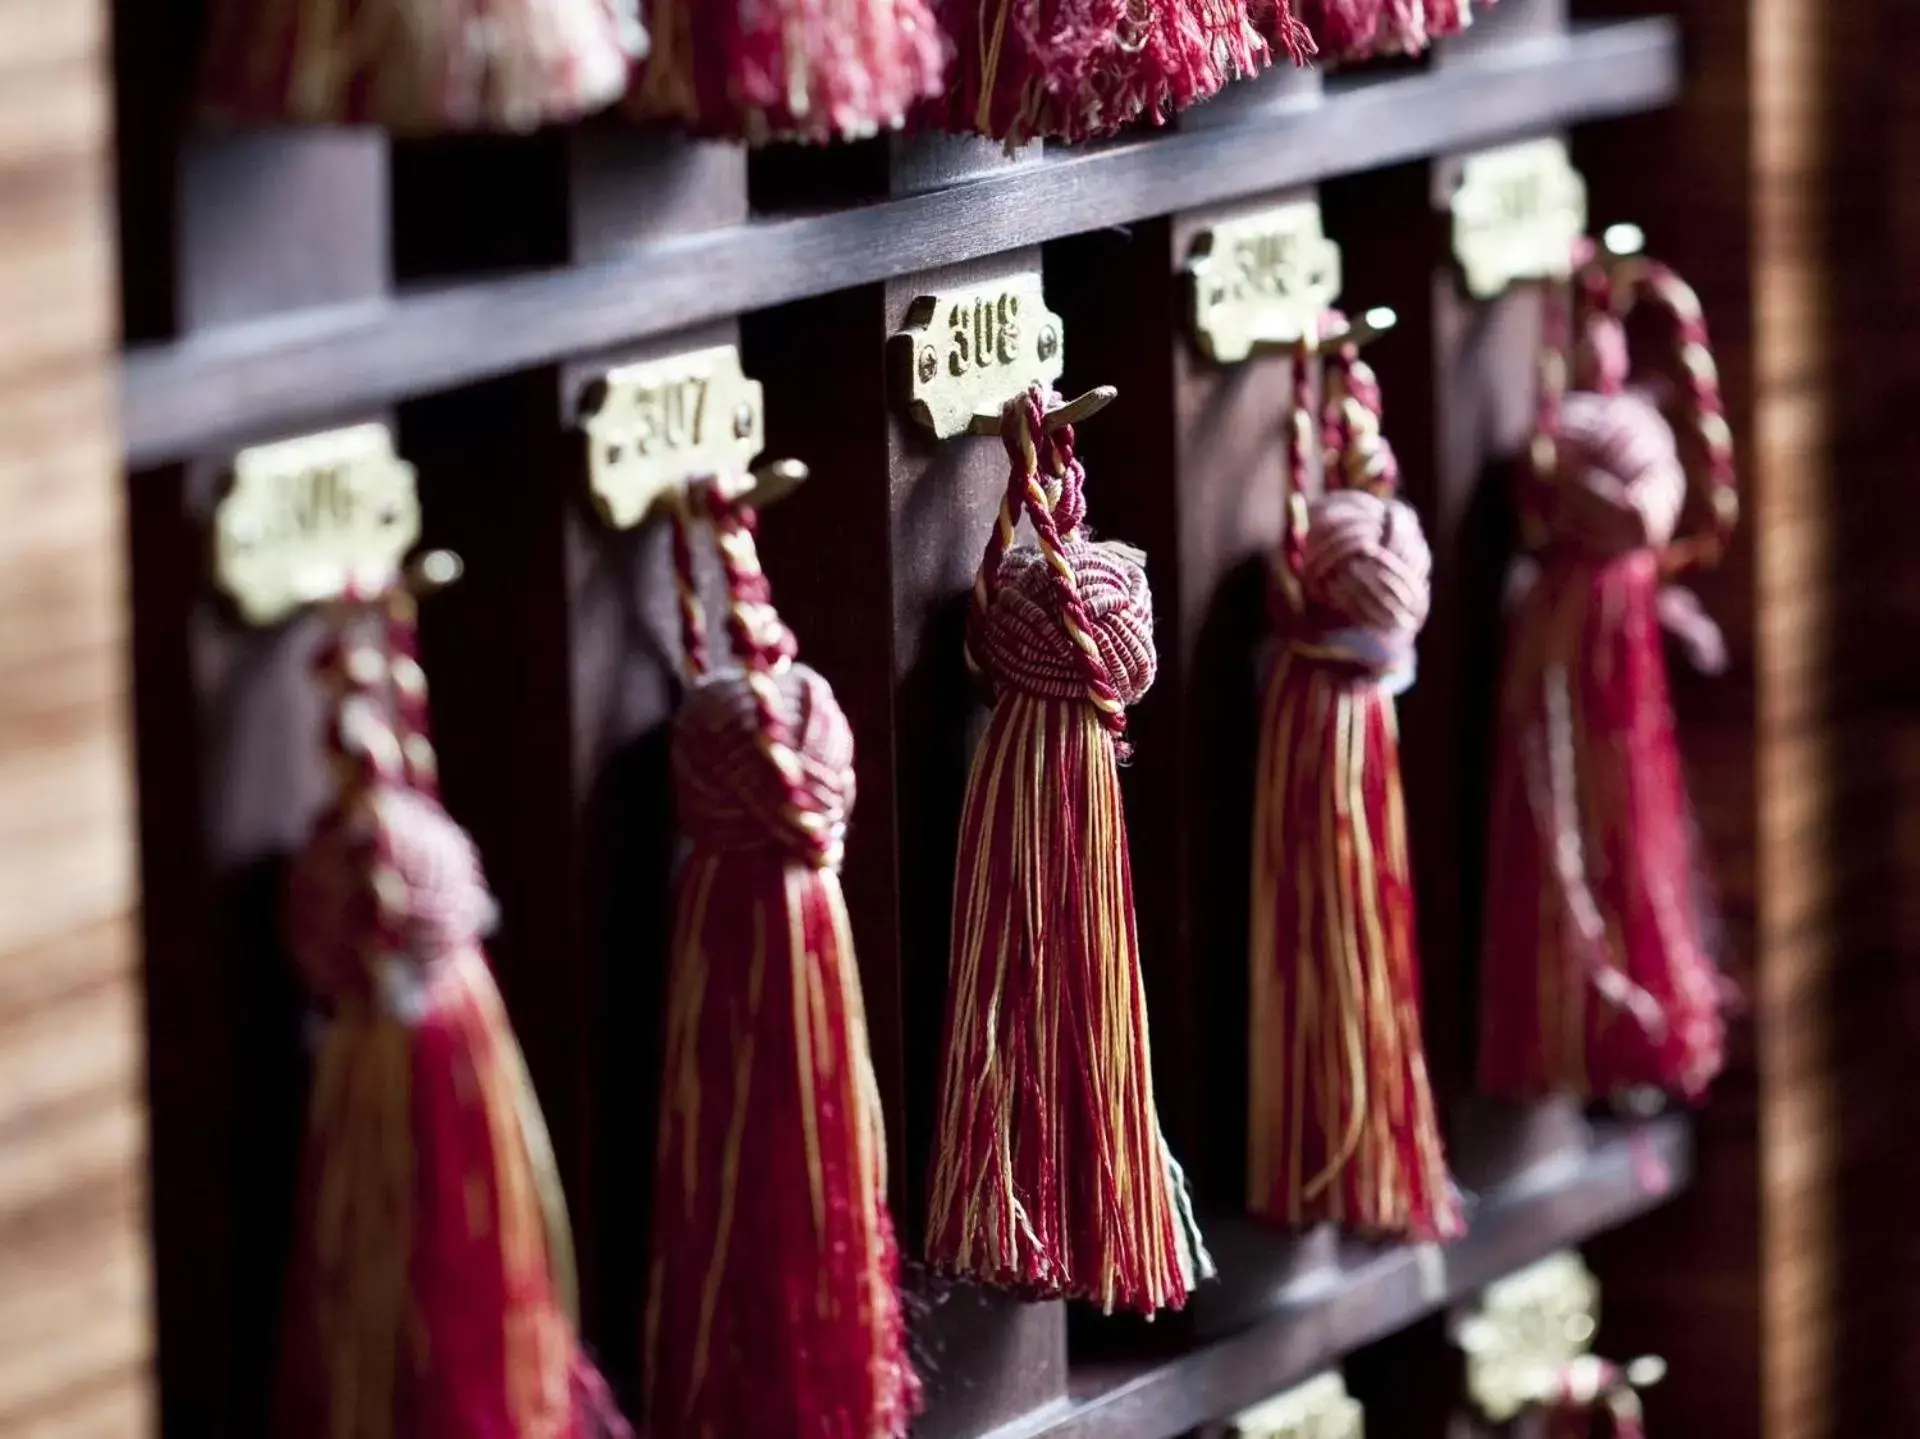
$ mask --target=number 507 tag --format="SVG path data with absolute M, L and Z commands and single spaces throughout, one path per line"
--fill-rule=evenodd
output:
M 642 522 L 662 496 L 705 478 L 725 479 L 744 474 L 764 446 L 763 387 L 743 374 L 737 348 L 726 345 L 617 368 L 589 387 L 581 402 L 581 422 L 588 438 L 590 488 L 605 521 L 615 528 L 629 528 Z

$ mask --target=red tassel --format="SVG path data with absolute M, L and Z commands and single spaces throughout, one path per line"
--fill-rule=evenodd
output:
M 920 1392 L 906 1355 L 895 1240 L 886 1204 L 886 1147 L 852 941 L 837 872 L 854 786 L 852 733 L 825 680 L 794 660 L 794 639 L 777 617 L 753 548 L 753 515 L 712 489 L 702 491 L 729 582 L 729 629 L 742 671 L 704 675 L 706 647 L 682 516 L 676 522 L 685 651 L 698 680 L 675 722 L 673 766 L 678 813 L 689 848 L 678 879 L 658 1146 L 653 1282 L 645 1334 L 650 1439 L 751 1435 L 759 1439 L 890 1439 L 905 1434 Z
M 1386 55 L 1415 56 L 1425 51 L 1433 41 L 1462 31 L 1471 21 L 1470 0 L 1300 0 L 1301 23 L 1316 47 L 1331 60 L 1350 62 Z
M 1219 90 L 1232 79 L 1257 73 L 1270 61 L 1269 47 L 1252 12 L 1263 5 L 1285 17 L 1291 0 L 938 0 L 940 21 L 955 50 L 955 76 L 928 113 L 931 122 L 950 130 L 1001 139 L 1011 148 L 1041 137 L 1074 141 L 1111 135 L 1145 117 L 1156 123 Z M 1292 34 L 1276 21 L 1275 34 Z
M 1084 471 L 1072 454 L 1072 429 L 1045 430 L 1043 395 L 1037 388 L 1009 406 L 1002 431 L 1014 463 L 1007 495 L 976 581 L 968 656 L 996 689 L 995 712 L 970 774 L 962 821 L 927 1251 L 935 1269 L 1036 1297 L 1068 1296 L 1143 1313 L 1181 1305 L 1194 1282 L 1211 1271 L 1156 1114 L 1123 810 L 1117 771 L 1125 707 L 1146 691 L 1154 675 L 1151 604 L 1140 556 L 1119 546 L 1091 544 L 1080 532 Z M 1023 509 L 1037 531 L 1038 547 L 1012 547 Z
M 1334 62 L 1362 59 L 1375 53 L 1383 27 L 1388 0 L 1299 0 L 1300 19 L 1308 31 L 1319 54 Z
M 207 108 L 218 116 L 245 123 L 373 123 L 404 134 L 489 130 L 523 131 L 576 118 L 615 102 L 626 89 L 631 63 L 647 46 L 632 0 L 212 0 L 203 88 Z
M 1711 487 L 1715 527 L 1704 537 L 1670 543 L 1688 488 L 1674 435 L 1652 400 L 1622 389 L 1628 357 L 1607 280 L 1590 268 L 1581 284 L 1600 309 L 1587 326 L 1580 357 L 1600 389 L 1560 398 L 1566 318 L 1557 308 L 1547 357 L 1536 474 L 1522 505 L 1534 553 L 1517 571 L 1517 597 L 1510 614 L 1493 807 L 1483 961 L 1480 1084 L 1491 1094 L 1522 1098 L 1553 1092 L 1606 1097 L 1646 1085 L 1696 1099 L 1722 1066 L 1724 1042 L 1720 981 L 1707 950 L 1701 875 L 1681 768 L 1661 640 L 1662 624 L 1676 619 L 1708 665 L 1718 658 L 1718 634 L 1685 593 L 1662 588 L 1667 570 L 1717 554 L 1733 518 L 1731 449 L 1697 301 L 1667 270 L 1636 265 L 1620 292 L 1642 291 L 1674 316 Z
M 674 121 L 699 133 L 763 143 L 776 138 L 818 143 L 859 138 L 900 127 L 914 105 L 941 92 L 947 51 L 928 0 L 650 0 L 647 12 L 654 48 L 636 80 L 627 109 L 641 119 Z
M 1296 360 L 1293 524 L 1277 576 L 1285 638 L 1266 685 L 1256 777 L 1251 934 L 1249 1205 L 1256 1214 L 1294 1227 L 1329 1219 L 1362 1234 L 1427 1240 L 1457 1237 L 1465 1227 L 1442 1151 L 1421 1036 L 1419 974 L 1393 694 L 1411 680 L 1414 639 L 1428 612 L 1431 556 L 1414 512 L 1391 495 L 1398 480 L 1390 450 L 1378 433 L 1378 386 L 1348 346 L 1329 373 L 1327 469 L 1332 490 L 1309 505 L 1297 498 L 1311 432 L 1306 354 Z
M 574 1338 L 572 1257 L 563 1202 L 543 1121 L 479 941 L 494 913 L 472 842 L 437 803 L 425 730 L 425 682 L 411 649 L 411 599 L 396 599 L 390 653 L 329 647 L 319 668 L 338 696 L 331 742 L 341 787 L 289 874 L 289 936 L 297 961 L 327 1016 L 315 1062 L 277 1434 L 387 1439 L 485 1435 L 509 1439 L 592 1439 L 629 1433 Z M 393 721 L 379 694 L 391 685 Z

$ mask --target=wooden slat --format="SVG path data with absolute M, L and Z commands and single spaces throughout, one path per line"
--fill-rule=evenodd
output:
M 1482 1196 L 1467 1237 L 1443 1249 L 1431 1246 L 1380 1249 L 1357 1243 L 1344 1249 L 1335 1273 L 1313 1271 L 1272 1296 L 1265 1318 L 1243 1332 L 1170 1358 L 1078 1370 L 1070 1402 L 994 1433 L 995 1439 L 1169 1439 L 1211 1419 L 1221 1418 L 1299 1382 L 1344 1355 L 1465 1299 L 1502 1274 L 1629 1221 L 1662 1203 L 1689 1181 L 1692 1145 L 1686 1121 L 1670 1117 L 1642 1124 L 1604 1125 L 1584 1152 L 1556 1157 L 1512 1176 L 1501 1190 Z
M 42 1436 L 134 1435 L 151 1425 L 140 998 L 131 919 L 135 893 L 125 724 L 124 617 L 120 571 L 121 495 L 113 430 L 111 228 L 106 208 L 104 10 L 90 0 L 48 13 L 7 0 L 0 16 L 0 328 L 8 337 L 0 372 L 0 516 L 6 538 L 0 542 L 0 1433 Z
M 1250 116 L 1241 122 L 1066 152 L 941 189 L 815 216 L 779 218 L 636 246 L 600 263 L 421 290 L 388 300 L 312 310 L 215 330 L 171 345 L 138 347 L 125 363 L 124 419 L 129 457 L 138 466 L 345 409 L 377 405 L 766 306 L 988 256 L 1073 234 L 1394 163 L 1443 149 L 1466 148 L 1551 125 L 1642 110 L 1670 101 L 1679 84 L 1678 36 L 1670 24 L 1652 19 L 1488 48 L 1459 64 L 1429 73 L 1337 80 L 1322 103 Z

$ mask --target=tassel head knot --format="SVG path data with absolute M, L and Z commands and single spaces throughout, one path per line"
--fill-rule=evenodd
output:
M 1557 434 L 1557 494 L 1546 520 L 1556 537 L 1604 558 L 1641 548 L 1664 546 L 1674 534 L 1687 491 L 1687 481 L 1673 432 L 1652 400 L 1634 391 L 1608 394 L 1580 391 L 1566 396 Z
M 433 798 L 402 784 L 376 783 L 324 818 L 292 865 L 289 877 L 289 944 L 301 975 L 314 996 L 333 1009 L 364 1007 L 409 1019 L 423 1007 L 425 991 L 441 967 L 477 944 L 493 926 L 497 914 L 477 850 L 467 832 Z
M 1328 630 L 1364 630 L 1408 646 L 1425 622 L 1430 609 L 1432 556 L 1415 512 L 1402 501 L 1361 490 L 1335 489 L 1312 503 L 1303 548 L 1300 585 L 1311 614 Z
M 1042 698 L 1079 699 L 1087 694 L 1087 669 L 1063 616 L 1060 590 L 1046 555 L 1034 546 L 1011 548 L 1001 559 L 992 595 L 978 626 L 981 663 L 995 685 Z M 1148 691 L 1156 675 L 1157 657 L 1153 640 L 1152 601 L 1144 569 L 1135 553 L 1119 545 L 1090 542 L 1076 535 L 1062 541 L 1062 555 L 1074 574 L 1089 621 L 1087 629 L 1120 705 L 1132 705 Z
M 807 665 L 791 664 L 776 675 L 749 676 L 740 670 L 711 676 L 694 685 L 675 719 L 672 764 L 674 788 L 682 832 L 696 848 L 716 853 L 773 852 L 821 868 L 837 867 L 855 792 L 853 732 L 827 681 Z M 754 686 L 765 687 L 786 732 L 785 740 L 769 742 Z

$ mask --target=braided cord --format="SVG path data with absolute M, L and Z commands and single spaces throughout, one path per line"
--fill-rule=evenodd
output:
M 1313 361 L 1318 351 L 1316 340 L 1303 336 L 1293 347 L 1285 454 L 1283 462 L 1283 527 L 1280 545 L 1269 563 L 1269 616 L 1276 629 L 1283 629 L 1290 617 L 1299 615 L 1305 607 L 1300 578 L 1304 570 L 1306 533 L 1309 525 L 1307 495 L 1316 438 Z
M 687 496 L 682 493 L 676 495 L 670 510 L 670 537 L 683 663 L 689 679 L 698 680 L 709 672 L 711 662 L 704 611 L 699 595 L 694 563 L 691 536 L 692 519 Z
M 1530 444 L 1529 463 L 1532 487 L 1522 486 L 1521 520 L 1523 549 L 1538 550 L 1548 543 L 1548 524 L 1539 509 L 1541 498 L 1557 479 L 1559 436 L 1565 399 L 1573 382 L 1575 331 L 1588 338 L 1590 352 L 1601 352 L 1605 346 L 1591 330 L 1592 317 L 1610 307 L 1610 280 L 1604 268 L 1595 263 L 1597 248 L 1589 237 L 1579 236 L 1572 245 L 1569 280 L 1548 279 L 1542 286 L 1541 342 L 1538 366 L 1535 427 Z M 1594 384 L 1605 392 L 1609 388 L 1611 368 L 1603 364 Z
M 1063 532 L 1055 516 L 1061 511 L 1075 513 L 1080 502 L 1085 470 L 1074 456 L 1072 426 L 1062 425 L 1050 434 L 1046 425 L 1046 394 L 1037 384 L 1003 411 L 1003 435 L 1014 463 L 1002 512 L 1003 517 L 1018 494 L 1054 582 L 1063 629 L 1074 646 L 1086 685 L 1087 696 L 1108 732 L 1118 738 L 1126 729 L 1125 709 L 1095 638 L 1092 621 L 1065 547 L 1078 530 L 1077 522 Z M 1044 445 L 1049 455 L 1048 475 L 1055 481 L 1051 496 L 1043 482 L 1039 456 Z M 998 532 L 990 549 L 1000 542 Z
M 1017 407 L 1025 403 L 1025 396 L 1008 403 L 1002 414 L 1001 438 L 1010 458 L 1009 481 L 1003 492 L 993 528 L 986 543 L 974 579 L 964 646 L 965 659 L 970 673 L 980 680 L 987 678 L 976 647 L 977 633 L 985 621 L 998 585 L 999 570 L 1004 557 L 1014 546 L 1017 526 L 1025 499 L 1024 433 L 1013 418 Z
M 1716 562 L 1723 554 L 1739 516 L 1738 485 L 1732 431 L 1725 415 L 1724 399 L 1707 323 L 1697 294 L 1673 269 L 1654 261 L 1636 258 L 1620 267 L 1616 308 L 1623 316 L 1642 303 L 1651 304 L 1672 319 L 1679 366 L 1685 376 L 1688 416 L 1705 462 L 1688 466 L 1697 493 L 1705 493 L 1708 516 L 1705 532 L 1673 541 L 1663 555 L 1663 567 L 1670 572 Z
M 385 618 L 388 674 L 392 688 L 396 737 L 400 743 L 407 781 L 415 790 L 431 798 L 439 798 L 437 761 L 430 737 L 430 716 L 427 680 L 419 655 L 418 602 L 413 594 L 397 587 L 385 596 Z
M 778 679 L 797 658 L 797 641 L 772 604 L 771 586 L 761 566 L 755 541 L 759 515 L 715 483 L 699 487 L 699 502 L 706 512 L 725 579 L 728 599 L 727 630 L 756 710 L 756 746 L 779 776 L 784 787 L 783 816 L 807 841 L 807 858 L 818 868 L 836 868 L 841 863 L 844 840 L 841 827 L 807 801 L 806 772 L 791 729 L 781 711 Z
M 391 653 L 381 647 L 356 641 L 353 631 L 364 612 L 364 598 L 352 588 L 327 612 L 331 631 L 314 656 L 314 674 L 329 703 L 324 745 L 336 781 L 334 808 L 342 823 L 356 826 L 369 815 L 380 789 L 409 779 L 412 764 L 397 724 L 388 718 L 387 695 L 392 693 Z M 372 848 L 367 857 L 367 875 L 376 899 L 371 930 L 364 936 L 359 957 L 370 973 L 384 959 L 405 949 L 404 925 L 408 898 L 404 881 L 394 861 L 384 825 L 369 825 Z M 400 701 L 395 694 L 392 707 L 397 711 Z
M 1349 340 L 1337 344 L 1327 368 L 1323 417 L 1324 469 L 1326 487 L 1363 490 L 1387 499 L 1399 491 L 1400 471 L 1397 458 L 1383 431 L 1384 396 L 1376 372 L 1361 358 L 1358 345 Z M 1335 324 L 1343 324 L 1335 314 Z

